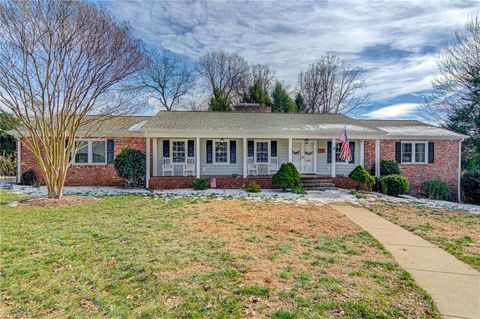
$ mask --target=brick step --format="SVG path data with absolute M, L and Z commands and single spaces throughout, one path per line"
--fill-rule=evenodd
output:
M 334 187 L 305 187 L 303 188 L 307 191 L 318 191 L 333 190 L 337 188 Z
M 333 183 L 302 183 L 302 184 L 304 188 L 321 187 L 335 187 L 335 184 Z

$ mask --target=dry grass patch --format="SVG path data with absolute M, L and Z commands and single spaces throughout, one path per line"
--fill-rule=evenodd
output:
M 237 318 L 440 318 L 438 311 L 429 298 L 397 264 L 377 241 L 328 206 L 283 204 L 262 201 L 178 199 L 166 201 L 157 198 L 131 195 L 106 197 L 91 202 L 53 207 L 0 206 L 1 252 L 0 283 L 0 317 L 31 318 Z M 14 195 L 0 192 L 0 203 L 10 202 Z
M 429 208 L 413 204 L 381 202 L 369 204 L 367 208 L 393 222 L 431 242 L 436 244 L 471 266 L 480 271 L 480 215 L 476 215 L 457 210 Z
M 25 199 L 18 202 L 18 206 L 25 206 L 48 207 L 54 207 L 68 205 L 76 205 L 85 203 L 90 202 L 96 200 L 96 199 L 92 197 L 76 196 L 65 196 L 60 199 L 48 198 L 37 198 Z

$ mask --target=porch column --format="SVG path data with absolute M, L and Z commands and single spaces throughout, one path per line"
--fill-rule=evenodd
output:
M 22 175 L 21 168 L 21 141 L 18 137 L 17 142 L 17 166 L 16 177 L 17 183 L 20 183 L 21 181 L 21 173 Z
M 331 161 L 332 166 L 331 169 L 331 177 L 336 177 L 336 139 L 334 138 L 332 138 L 332 142 Z
M 360 164 L 363 168 L 364 166 L 364 140 L 361 140 L 360 143 Z
M 458 158 L 458 162 L 457 181 L 457 201 L 460 202 L 461 202 L 461 163 L 462 145 L 463 139 L 462 139 L 460 140 L 459 141 Z
M 153 145 L 152 146 L 152 174 L 153 176 L 157 176 L 158 175 L 157 154 L 157 138 L 153 138 L 152 141 Z
M 200 165 L 200 157 L 201 153 L 200 146 L 200 139 L 201 138 L 197 137 L 195 142 L 196 144 L 196 177 L 199 178 L 200 178 L 200 172 L 201 174 Z
M 247 159 L 248 155 L 247 142 L 247 138 L 243 138 L 243 177 L 246 178 L 247 178 L 248 174 L 247 167 Z
M 375 177 L 380 178 L 380 140 L 378 137 L 375 141 Z
M 147 137 L 146 140 L 146 173 L 145 186 L 148 190 L 149 186 L 150 170 L 150 138 Z
M 292 163 L 293 158 L 292 153 L 292 138 L 289 138 L 288 141 L 288 162 Z

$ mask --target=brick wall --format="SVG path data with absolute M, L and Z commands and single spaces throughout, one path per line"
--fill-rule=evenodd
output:
M 446 183 L 451 190 L 452 194 L 455 198 L 457 194 L 458 172 L 458 141 L 448 141 L 434 141 L 435 152 L 434 163 L 428 164 L 400 164 L 401 175 L 406 177 L 410 183 L 410 194 L 416 196 L 421 195 L 423 183 L 429 180 L 440 180 Z M 381 143 L 381 159 L 388 160 L 395 160 L 395 143 L 401 141 L 391 140 L 383 140 Z
M 117 186 L 124 185 L 125 181 L 117 176 L 113 164 L 103 164 L 99 165 L 71 165 L 68 171 L 65 185 L 70 186 Z M 145 153 L 146 149 L 146 145 L 145 138 L 114 138 L 114 152 L 115 156 L 120 153 L 121 150 L 127 146 L 138 149 Z M 24 143 L 21 143 L 22 150 L 22 173 L 29 169 L 33 169 L 41 184 L 43 184 L 43 178 L 38 164 L 36 159 L 30 151 L 25 147 Z
M 271 176 L 250 176 L 246 178 L 241 177 L 223 176 L 216 176 L 218 189 L 237 189 L 244 188 L 248 183 L 252 181 L 256 181 L 262 188 L 269 189 L 274 188 L 271 183 Z M 190 177 L 177 176 L 173 177 L 154 177 L 150 178 L 150 189 L 170 189 L 191 188 L 191 182 L 196 177 Z M 202 177 L 208 180 L 209 180 L 209 177 Z

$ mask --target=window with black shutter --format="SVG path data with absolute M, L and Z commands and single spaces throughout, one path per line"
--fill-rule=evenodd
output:
M 114 160 L 114 141 L 113 139 L 109 139 L 108 141 L 107 139 L 107 164 L 112 164 Z
M 213 163 L 213 141 L 211 140 L 207 140 L 206 143 L 206 163 L 210 164 Z
M 271 150 L 271 157 L 277 157 L 277 141 L 271 141 L 271 146 L 270 144 Z
M 327 163 L 332 163 L 332 143 L 331 141 L 327 141 Z
M 187 154 L 188 152 L 187 156 L 191 158 L 193 158 L 195 156 L 194 153 L 194 140 L 188 140 L 188 144 L 187 149 L 188 147 Z
M 230 140 L 230 163 L 236 163 L 236 140 Z
M 165 158 L 169 158 L 170 156 L 170 141 L 168 140 L 163 140 L 163 157 Z
M 254 142 L 253 140 L 249 140 L 248 143 L 248 157 L 254 157 Z

